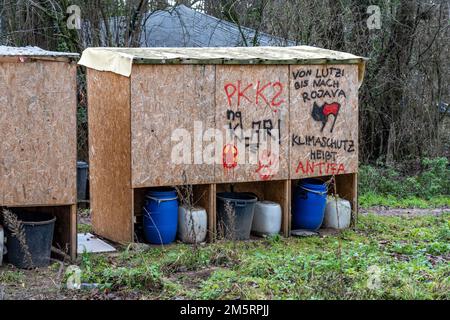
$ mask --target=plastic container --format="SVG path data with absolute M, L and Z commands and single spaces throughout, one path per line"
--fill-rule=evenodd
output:
M 281 206 L 277 203 L 269 201 L 258 201 L 255 205 L 254 215 L 253 219 L 252 228 L 252 233 L 260 236 L 267 235 L 271 235 L 278 234 L 281 229 L 282 217 L 282 213 Z
M 327 228 L 340 229 L 344 229 L 349 228 L 351 221 L 351 205 L 349 201 L 344 199 L 329 196 L 327 199 L 324 221 L 324 226 Z
M 178 237 L 182 242 L 187 243 L 200 243 L 205 241 L 207 234 L 207 214 L 205 209 L 200 207 L 189 208 L 185 206 L 180 206 L 178 210 Z
M 223 231 L 225 238 L 235 240 L 246 240 L 250 238 L 250 235 L 254 212 L 255 205 L 257 201 L 257 197 L 248 193 L 225 192 L 217 194 L 217 207 L 218 229 Z M 230 205 L 231 211 L 226 209 L 226 205 L 227 201 Z
M 2 264 L 4 252 L 4 231 L 2 225 L 0 225 L 0 267 Z
M 302 179 L 296 187 L 294 193 L 294 197 L 292 205 L 292 229 L 298 229 L 315 230 L 319 229 L 323 222 L 326 204 L 327 188 L 326 184 L 322 181 L 318 179 Z
M 87 181 L 88 173 L 88 166 L 87 162 L 77 161 L 77 199 L 80 200 L 86 200 Z
M 172 188 L 160 188 L 149 191 L 146 197 L 146 202 L 143 211 L 143 226 L 145 239 L 150 243 L 155 244 L 167 244 L 175 241 L 177 233 L 178 217 L 178 200 L 176 190 Z
M 9 262 L 19 268 L 27 269 L 30 268 L 45 267 L 50 264 L 51 248 L 53 239 L 54 229 L 56 219 L 57 218 L 48 213 L 36 212 L 15 212 L 23 228 L 25 236 L 25 241 L 28 248 L 28 255 L 25 248 L 23 248 L 18 238 L 12 234 L 7 225 L 5 225 L 5 229 L 7 240 L 7 258 Z

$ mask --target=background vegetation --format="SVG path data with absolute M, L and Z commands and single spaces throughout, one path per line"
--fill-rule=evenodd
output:
M 87 46 L 138 46 L 143 25 L 150 14 L 158 10 L 171 10 L 174 5 L 183 4 L 225 20 L 302 44 L 349 52 L 370 58 L 364 83 L 360 90 L 360 159 L 363 164 L 361 178 L 362 201 L 368 202 L 386 195 L 429 199 L 433 195 L 448 195 L 448 163 L 445 158 L 450 159 L 450 140 L 449 75 L 450 71 L 449 30 L 450 3 L 445 0 L 422 1 L 418 0 L 246 0 L 187 0 L 183 1 L 147 0 L 96 0 L 92 1 L 74 0 L 0 0 L 0 44 L 23 46 L 36 45 L 46 49 L 80 52 Z M 80 69 L 79 79 L 80 87 L 78 120 L 79 159 L 88 160 L 87 149 L 87 107 L 83 70 Z M 83 25 L 82 31 L 67 29 L 66 22 L 68 15 L 65 10 L 72 4 L 80 5 Z M 367 10 L 370 5 L 380 6 L 380 29 L 369 29 L 366 23 L 373 13 Z M 250 44 L 246 45 L 258 45 L 257 35 Z
M 367 165 L 361 165 L 359 173 L 359 202 L 362 207 L 380 206 L 411 208 L 450 207 L 450 171 L 448 159 L 442 157 L 432 159 L 424 158 L 415 170 L 411 170 L 410 163 L 404 162 L 396 165 L 379 163 L 375 166 Z

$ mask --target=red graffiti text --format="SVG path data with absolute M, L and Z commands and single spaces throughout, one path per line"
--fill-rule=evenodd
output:
M 341 174 L 345 173 L 345 168 L 344 164 L 321 162 L 314 162 L 308 160 L 304 161 L 300 161 L 296 169 L 296 174 L 301 173 L 306 175 L 313 174 L 330 175 Z
M 266 105 L 272 108 L 279 108 L 286 100 L 280 97 L 283 93 L 284 87 L 282 83 L 278 81 L 276 82 L 265 82 L 257 81 L 256 83 L 242 84 L 240 80 L 235 83 L 226 83 L 224 86 L 224 90 L 227 98 L 228 106 L 240 106 L 245 101 L 259 105 Z

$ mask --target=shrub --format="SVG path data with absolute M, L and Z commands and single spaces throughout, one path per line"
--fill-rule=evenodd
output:
M 405 198 L 410 197 L 416 197 L 425 199 L 429 199 L 433 197 L 444 195 L 450 195 L 450 172 L 449 163 L 447 158 L 438 158 L 432 159 L 426 158 L 421 161 L 422 170 L 415 175 L 404 176 L 393 166 L 378 166 L 364 165 L 360 166 L 359 177 L 359 187 L 361 194 L 371 194 L 388 195 Z

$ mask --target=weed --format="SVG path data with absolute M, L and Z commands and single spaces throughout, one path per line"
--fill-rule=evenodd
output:
M 237 236 L 236 223 L 236 214 L 234 206 L 232 205 L 230 201 L 225 201 L 224 205 L 224 209 L 225 213 L 223 217 L 220 218 L 218 223 L 217 230 L 217 238 L 220 240 L 228 240 L 232 241 L 236 240 Z
M 14 284 L 23 283 L 25 279 L 25 276 L 23 272 L 19 271 L 6 270 L 0 272 L 0 283 L 5 284 Z
M 390 165 L 379 166 L 361 165 L 359 172 L 359 187 L 363 204 L 381 203 L 385 196 L 391 197 L 384 202 L 390 205 L 395 204 L 395 199 L 408 199 L 408 201 L 402 203 L 398 206 L 408 206 L 421 207 L 449 205 L 450 199 L 450 186 L 448 182 L 450 179 L 450 170 L 449 163 L 447 158 L 438 158 L 432 159 L 426 158 L 421 161 L 421 171 L 414 175 L 405 175 L 398 169 Z M 434 200 L 437 196 L 439 200 Z
M 86 224 L 80 224 L 82 223 L 78 224 L 77 229 L 78 227 L 78 232 L 81 233 L 88 233 L 92 232 L 93 228 L 92 229 L 92 225 Z
M 21 222 L 16 214 L 9 210 L 3 208 L 2 213 L 3 220 L 12 237 L 16 238 L 19 242 L 22 251 L 24 255 L 25 263 L 28 268 L 33 268 L 33 263 L 32 259 L 27 242 L 26 237 L 25 231 Z

